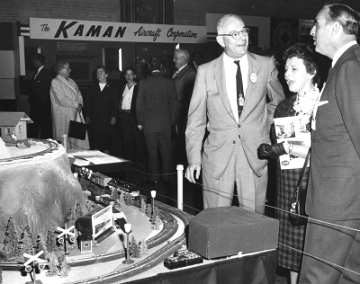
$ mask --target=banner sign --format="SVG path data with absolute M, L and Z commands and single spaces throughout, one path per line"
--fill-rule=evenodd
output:
M 36 18 L 29 18 L 30 28 L 30 39 L 37 39 L 58 40 L 101 41 L 126 42 L 145 42 L 168 43 L 206 43 L 207 37 L 207 30 L 206 26 L 194 26 L 172 25 L 149 24 L 131 23 L 107 22 L 58 19 Z

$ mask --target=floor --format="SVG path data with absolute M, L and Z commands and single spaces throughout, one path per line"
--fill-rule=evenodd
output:
M 170 178 L 170 183 L 161 183 L 156 186 L 150 186 L 143 183 L 147 180 L 147 175 L 145 169 L 139 169 L 133 168 L 127 175 L 126 179 L 131 183 L 135 184 L 139 188 L 141 189 L 141 194 L 150 197 L 150 193 L 152 190 L 156 190 L 156 200 L 167 204 L 176 207 L 177 205 L 177 174 L 175 170 L 169 174 Z M 200 212 L 203 208 L 202 203 L 202 192 L 201 183 L 197 184 L 193 184 L 189 183 L 185 178 L 183 182 L 184 183 L 183 204 L 183 210 L 191 214 L 195 215 Z M 286 272 L 279 268 L 276 275 L 276 279 L 275 284 L 288 284 Z M 270 217 L 272 213 L 270 209 L 267 213 Z M 234 205 L 237 205 L 235 200 Z

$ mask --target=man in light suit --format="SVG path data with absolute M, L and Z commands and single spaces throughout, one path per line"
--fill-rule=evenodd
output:
M 224 53 L 218 58 L 208 63 L 199 66 L 189 109 L 186 133 L 186 146 L 189 165 L 185 174 L 186 178 L 191 182 L 195 183 L 202 168 L 204 207 L 212 207 L 231 206 L 234 188 L 236 182 L 239 204 L 251 210 L 263 213 L 267 186 L 267 161 L 258 159 L 257 148 L 261 143 L 270 142 L 269 133 L 270 125 L 273 120 L 273 113 L 278 103 L 284 99 L 283 89 L 277 78 L 278 73 L 272 59 L 248 53 L 249 38 L 248 31 L 243 20 L 238 16 L 229 14 L 222 17 L 219 21 L 217 27 L 217 41 L 224 49 Z M 239 65 L 233 62 L 240 59 L 243 90 L 242 101 L 238 97 L 236 76 Z M 209 133 L 203 146 L 203 142 L 206 126 Z
M 174 52 L 174 60 L 176 69 L 177 69 L 172 78 L 175 84 L 177 95 L 178 106 L 177 113 L 177 132 L 178 136 L 175 142 L 175 162 L 181 164 L 187 165 L 186 153 L 185 146 L 185 132 L 187 121 L 187 116 L 191 97 L 195 81 L 196 73 L 188 64 L 189 58 L 189 54 L 187 50 L 181 49 L 176 49 Z
M 317 107 L 313 112 L 312 133 L 312 155 L 306 205 L 306 211 L 310 218 L 307 227 L 304 250 L 299 283 L 322 283 L 327 284 L 338 283 L 360 283 L 360 135 L 360 47 L 356 42 L 356 37 L 359 31 L 360 14 L 345 4 L 330 4 L 324 6 L 317 16 L 311 32 L 315 42 L 316 51 L 332 59 L 332 66 Z
M 170 173 L 171 149 L 171 128 L 176 122 L 177 101 L 175 85 L 173 81 L 165 76 L 160 72 L 161 66 L 161 61 L 159 57 L 155 56 L 150 59 L 150 67 L 152 72 L 150 76 L 140 81 L 136 104 L 136 111 L 138 128 L 144 131 L 145 140 L 148 152 L 149 175 L 149 179 L 146 184 L 156 186 L 160 182 L 159 177 L 159 168 L 158 157 L 160 152 L 162 159 L 162 180 L 169 183 L 169 175 L 164 175 Z

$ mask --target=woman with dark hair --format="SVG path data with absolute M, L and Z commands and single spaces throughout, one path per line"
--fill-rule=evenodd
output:
M 287 49 L 284 54 L 285 70 L 284 76 L 289 89 L 293 94 L 278 105 L 274 114 L 274 118 L 300 116 L 307 130 L 310 130 L 310 121 L 313 109 L 320 94 L 319 90 L 320 80 L 318 66 L 313 49 L 308 45 L 300 44 L 296 44 Z M 278 257 L 278 265 L 290 271 L 291 284 L 297 283 L 298 274 L 300 267 L 306 225 L 298 226 L 294 226 L 290 223 L 288 213 L 289 208 L 300 174 L 301 168 L 293 169 L 280 169 L 280 163 L 277 163 L 277 176 L 276 180 L 277 206 L 281 209 L 277 211 L 277 217 L 280 223 Z M 310 147 L 284 143 L 272 145 L 262 144 L 259 148 L 259 158 L 277 158 L 282 154 L 290 153 L 291 155 L 305 157 Z M 304 176 L 302 180 L 303 187 L 306 188 L 308 179 L 309 168 L 306 168 Z
M 55 64 L 54 69 L 57 75 L 52 81 L 51 84 L 50 95 L 52 108 L 53 126 L 53 138 L 62 141 L 63 135 L 67 135 L 69 133 L 70 121 L 80 117 L 82 118 L 83 98 L 77 84 L 70 77 L 71 70 L 69 62 L 61 60 Z M 89 144 L 88 137 L 87 134 L 85 140 L 82 140 L 68 137 L 68 148 L 73 149 L 89 149 Z
M 112 140 L 112 127 L 116 122 L 118 107 L 118 97 L 116 88 L 107 82 L 108 72 L 107 68 L 103 66 L 99 66 L 97 69 L 96 75 L 98 82 L 92 85 L 87 92 L 85 114 L 86 112 L 86 121 L 89 125 L 90 139 L 90 143 L 91 149 L 96 149 L 108 154 L 109 152 Z

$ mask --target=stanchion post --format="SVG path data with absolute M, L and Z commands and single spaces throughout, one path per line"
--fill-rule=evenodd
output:
M 67 144 L 67 134 L 63 134 L 63 145 L 66 151 L 68 149 Z
M 181 210 L 183 210 L 183 176 L 184 166 L 180 164 L 176 166 L 177 174 L 177 208 Z

